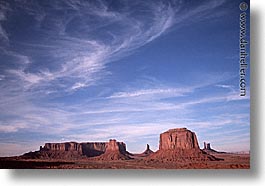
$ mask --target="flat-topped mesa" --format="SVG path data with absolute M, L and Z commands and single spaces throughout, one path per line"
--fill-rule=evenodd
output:
M 63 143 L 45 143 L 44 147 L 42 148 L 40 148 L 40 150 L 44 150 L 57 151 L 82 151 L 81 145 L 79 143 L 75 142 L 67 142 Z
M 87 142 L 79 143 L 75 142 L 53 143 L 47 143 L 42 147 L 41 145 L 39 151 L 32 152 L 23 154 L 24 158 L 50 159 L 78 159 L 88 157 L 98 157 L 106 152 L 110 152 L 114 152 L 117 154 L 125 154 L 123 155 L 130 154 L 126 151 L 126 147 L 125 143 L 121 142 L 117 142 L 117 141 L 112 139 L 108 142 Z
M 159 150 L 165 150 L 184 149 L 199 149 L 199 147 L 197 139 L 196 134 L 185 128 L 177 128 L 175 129 L 171 129 L 161 134 L 160 135 L 160 139 Z
M 78 151 L 84 153 L 87 151 L 91 150 L 102 151 L 100 152 L 111 151 L 119 151 L 124 152 L 126 151 L 126 147 L 125 143 L 121 142 L 118 142 L 114 139 L 110 139 L 110 141 L 108 142 L 88 142 L 80 143 L 74 142 L 56 143 L 45 143 L 44 147 L 40 147 L 40 150 L 45 151 Z
M 40 147 L 40 151 L 51 151 L 64 152 L 69 151 L 74 152 L 76 151 L 81 154 L 88 156 L 88 157 L 101 154 L 106 151 L 106 142 L 87 142 L 83 143 L 71 142 L 65 142 L 63 143 L 45 143 L 44 147 Z
M 160 133 L 160 137 L 159 150 L 148 157 L 147 156 L 147 160 L 166 161 L 199 161 L 216 160 L 216 158 L 202 151 L 199 147 L 197 138 L 195 133 L 191 131 L 186 128 L 177 128 L 175 129 L 171 129 L 161 134 Z
M 94 157 L 99 159 L 102 160 L 111 160 L 130 159 L 130 153 L 127 152 L 125 143 L 121 142 L 118 142 L 114 139 L 112 139 L 108 142 L 87 142 L 79 143 L 75 142 L 53 143 L 47 143 L 42 147 L 41 145 L 39 151 L 32 152 L 24 154 L 24 158 L 28 158 L 49 159 L 77 159 L 89 157 L 90 158 Z

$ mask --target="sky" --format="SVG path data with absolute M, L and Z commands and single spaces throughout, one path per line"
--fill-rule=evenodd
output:
M 240 96 L 239 80 L 239 5 L 241 1 L 215 0 L 174 0 L 170 1 L 164 0 L 137 0 L 131 1 L 107 0 L 87 1 L 75 0 L 47 1 L 35 0 L 0 0 L 0 152 L 0 156 L 18 155 L 30 151 L 38 150 L 39 146 L 47 142 L 59 142 L 74 141 L 78 142 L 107 141 L 113 138 L 126 143 L 128 152 L 143 152 L 148 142 L 152 150 L 158 150 L 159 134 L 169 129 L 185 127 L 196 133 L 201 147 L 204 141 L 209 142 L 214 149 L 225 151 L 250 151 L 250 122 L 249 67 L 246 75 L 247 85 L 247 96 Z

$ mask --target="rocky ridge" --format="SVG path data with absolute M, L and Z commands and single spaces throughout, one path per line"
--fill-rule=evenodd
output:
M 107 152 L 116 150 L 120 151 L 121 154 L 124 154 L 124 152 L 127 152 L 125 143 L 121 142 L 117 142 L 116 140 L 111 140 L 108 142 L 93 142 L 79 143 L 75 142 L 55 143 L 45 143 L 44 147 L 40 146 L 40 151 L 30 152 L 23 155 L 24 158 L 47 159 L 80 159 L 84 158 L 97 157 L 106 153 Z
M 39 151 L 31 152 L 25 154 L 21 156 L 22 158 L 35 159 L 87 159 L 105 161 L 118 160 L 143 159 L 150 161 L 162 161 L 160 162 L 169 161 L 208 161 L 219 160 L 209 153 L 207 153 L 207 149 L 201 150 L 199 147 L 197 138 L 195 133 L 185 128 L 177 128 L 175 129 L 171 129 L 161 134 L 160 133 L 159 150 L 154 153 L 150 148 L 148 143 L 146 149 L 142 154 L 133 154 L 129 153 L 126 149 L 126 144 L 122 142 L 119 142 L 114 139 L 110 139 L 109 142 L 91 142 L 79 143 L 75 142 L 55 143 L 46 143 L 43 147 L 41 146 Z M 205 148 L 207 148 L 207 144 L 205 144 Z

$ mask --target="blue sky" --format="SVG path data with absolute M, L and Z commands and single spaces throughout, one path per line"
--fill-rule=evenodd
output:
M 168 1 L 139 1 L 83 1 L 75 0 L 53 1 L 0 1 L 0 110 L 0 156 L 14 155 L 35 150 L 46 142 L 84 141 L 107 141 L 111 138 L 126 142 L 129 152 L 142 152 L 148 142 L 153 150 L 158 150 L 159 134 L 171 128 L 184 127 L 196 132 L 201 148 L 204 141 L 210 142 L 215 149 L 229 151 L 246 151 L 250 150 L 249 79 L 249 68 L 247 75 L 247 95 L 240 98 L 239 83 L 239 5 L 240 1 L 217 0 L 189 1 L 176 0 Z

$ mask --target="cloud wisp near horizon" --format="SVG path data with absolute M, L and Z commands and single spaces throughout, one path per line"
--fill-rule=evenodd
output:
M 170 128 L 186 127 L 197 132 L 200 143 L 204 140 L 214 142 L 219 150 L 236 151 L 249 150 L 249 96 L 239 97 L 237 61 L 228 57 L 237 55 L 237 39 L 224 39 L 228 33 L 234 38 L 238 34 L 235 8 L 237 4 L 226 1 L 206 0 L 201 2 L 176 0 L 146 1 L 89 1 L 75 0 L 53 1 L 9 1 L 0 3 L 0 55 L 1 59 L 0 78 L 0 110 L 0 133 L 1 145 L 0 156 L 13 155 L 36 149 L 41 144 L 52 141 L 106 141 L 111 137 L 126 143 L 129 151 L 140 152 L 148 142 L 153 149 L 157 149 L 159 134 Z M 225 26 L 226 30 L 221 32 L 215 25 Z M 227 23 L 230 17 L 225 15 L 235 16 L 235 20 Z

